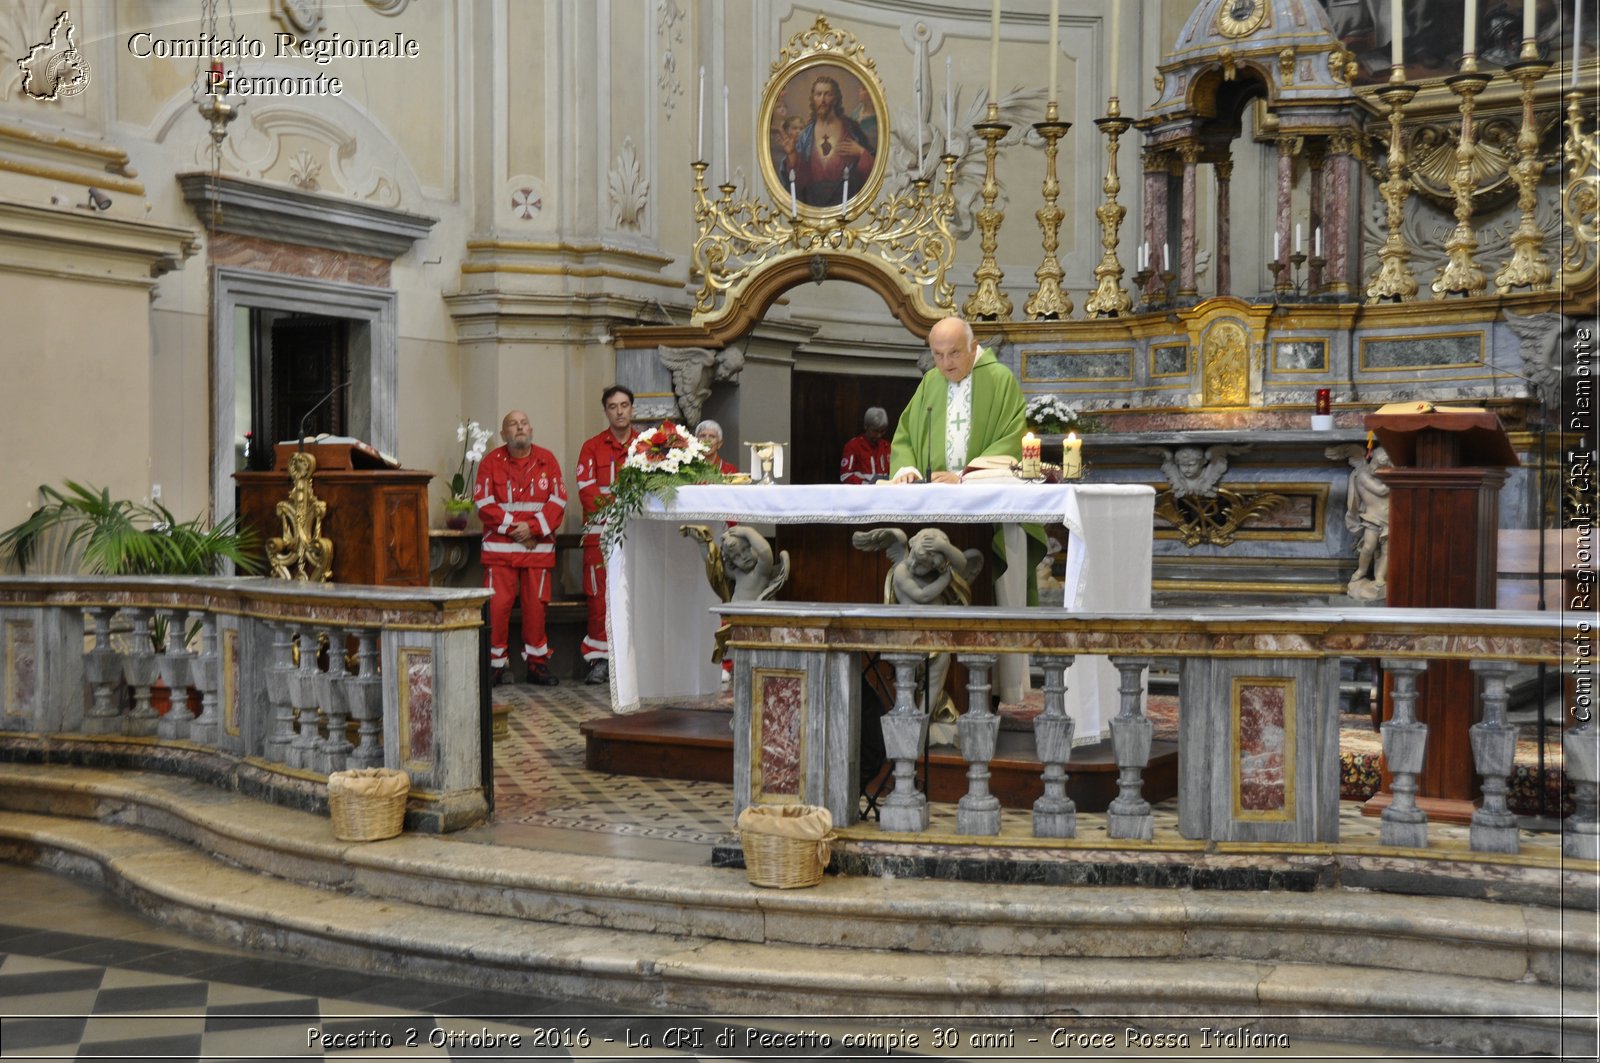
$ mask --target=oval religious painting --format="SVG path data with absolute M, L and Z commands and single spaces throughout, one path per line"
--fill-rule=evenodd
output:
M 769 83 L 763 102 L 761 122 L 766 131 L 762 170 L 774 200 L 798 213 L 819 213 L 842 209 L 848 202 L 871 198 L 882 181 L 888 133 L 882 89 L 871 72 L 837 56 L 814 56 L 790 66 Z

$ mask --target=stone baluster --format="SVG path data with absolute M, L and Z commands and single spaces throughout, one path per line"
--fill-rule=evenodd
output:
M 1065 671 L 1076 659 L 1070 656 L 1046 656 L 1037 659 L 1044 673 L 1043 712 L 1034 719 L 1036 751 L 1043 766 L 1042 780 L 1044 792 L 1033 804 L 1033 832 L 1035 836 L 1049 838 L 1075 838 L 1075 803 L 1066 795 L 1067 765 L 1071 755 L 1074 722 L 1067 714 L 1065 706 Z
M 120 733 L 122 722 L 113 696 L 117 682 L 123 677 L 121 654 L 112 646 L 110 636 L 110 623 L 115 610 L 111 608 L 95 608 L 90 610 L 94 622 L 95 638 L 94 648 L 85 654 L 85 679 L 93 688 L 93 703 L 85 718 L 84 731 L 90 734 Z
M 1508 778 L 1513 770 L 1517 729 L 1506 722 L 1507 679 L 1514 666 L 1513 662 L 1500 660 L 1473 660 L 1470 669 L 1483 675 L 1481 721 L 1468 729 L 1476 769 L 1481 778 L 1483 797 L 1481 806 L 1473 812 L 1469 831 L 1470 847 L 1476 851 L 1515 853 L 1519 851 L 1517 818 L 1507 806 Z
M 207 612 L 202 619 L 201 652 L 192 658 L 190 665 L 192 685 L 201 692 L 202 713 L 189 724 L 189 738 L 192 742 L 213 746 L 217 744 L 220 724 L 219 700 L 221 664 L 216 618 L 215 614 Z
M 1153 837 L 1153 818 L 1150 803 L 1142 797 L 1143 772 L 1149 761 L 1153 734 L 1153 723 L 1141 713 L 1142 674 L 1151 662 L 1148 658 L 1111 657 L 1111 662 L 1119 671 L 1120 712 L 1110 723 L 1115 759 L 1119 769 L 1119 792 L 1108 807 L 1107 828 L 1109 837 L 1150 841 Z
M 134 693 L 134 704 L 128 718 L 126 733 L 137 736 L 155 736 L 159 717 L 151 703 L 151 687 L 157 677 L 158 665 L 151 638 L 149 611 L 142 609 L 130 609 L 132 628 L 129 651 L 122 656 L 123 677 Z
M 345 703 L 350 716 L 358 722 L 358 744 L 348 757 L 348 766 L 352 768 L 384 767 L 384 751 L 381 744 L 383 695 L 382 679 L 377 670 L 377 631 L 361 630 L 358 634 L 358 673 L 346 675 L 343 682 Z
M 288 623 L 273 623 L 272 627 L 273 637 L 272 663 L 265 671 L 266 684 L 272 715 L 269 734 L 264 744 L 265 754 L 268 759 L 280 763 L 287 763 L 289 746 L 294 734 L 294 714 L 289 691 L 290 678 L 296 671 L 293 661 L 293 629 Z
M 1595 725 L 1590 715 L 1585 715 L 1577 725 L 1567 730 L 1563 736 L 1564 766 L 1566 778 L 1573 783 L 1575 809 L 1563 822 L 1562 852 L 1565 856 L 1585 860 L 1600 860 L 1600 728 Z
M 297 730 L 287 749 L 286 763 L 291 767 L 309 770 L 317 770 L 316 755 L 320 743 L 318 703 L 320 679 L 317 661 L 319 647 L 311 628 L 307 627 L 299 631 L 299 668 L 288 675 L 289 702 L 297 713 Z
M 186 740 L 190 737 L 192 716 L 188 708 L 188 690 L 191 680 L 191 664 L 195 654 L 188 652 L 185 641 L 189 611 L 182 609 L 160 611 L 166 631 L 164 651 L 158 656 L 160 675 L 169 692 L 169 709 L 158 721 L 157 734 L 162 740 Z
M 1380 839 L 1384 845 L 1419 848 L 1427 846 L 1427 813 L 1416 805 L 1417 776 L 1422 770 L 1428 727 L 1415 719 L 1414 708 L 1418 693 L 1415 679 L 1425 670 L 1425 664 L 1415 661 L 1384 658 L 1381 662 L 1383 670 L 1392 677 L 1392 718 L 1381 725 L 1381 732 L 1385 763 L 1391 775 L 1392 802 L 1381 812 Z
M 320 743 L 318 752 L 319 770 L 326 774 L 346 769 L 348 757 L 353 748 L 347 736 L 348 707 L 345 696 L 347 674 L 345 659 L 345 635 L 342 629 L 333 628 L 325 631 L 328 641 L 328 669 L 318 677 L 319 700 L 327 719 L 327 733 Z
M 958 722 L 958 739 L 961 752 L 968 765 L 968 791 L 958 802 L 956 832 L 965 835 L 996 835 L 1000 832 L 1001 810 L 999 799 L 989 791 L 990 763 L 994 757 L 1001 720 L 991 709 L 990 700 L 991 691 L 990 674 L 998 659 L 996 654 L 959 654 L 956 658 L 969 669 L 969 706 Z
M 886 754 L 894 763 L 895 788 L 880 805 L 880 826 L 884 831 L 919 832 L 927 830 L 929 815 L 926 796 L 916 790 L 915 767 L 928 726 L 929 713 L 916 710 L 916 669 L 924 660 L 924 654 L 887 653 L 882 656 L 895 668 L 895 705 L 891 711 L 880 718 Z

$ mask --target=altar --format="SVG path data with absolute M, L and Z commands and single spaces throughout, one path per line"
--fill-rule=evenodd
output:
M 1023 523 L 1062 523 L 1068 530 L 1064 607 L 1066 611 L 1135 612 L 1150 609 L 1154 489 L 1142 484 L 1061 485 L 987 482 L 959 484 L 795 485 L 705 485 L 681 488 L 669 504 L 653 498 L 630 526 L 621 546 L 608 556 L 608 633 L 612 651 L 611 688 L 614 711 L 627 714 L 667 699 L 706 696 L 720 690 L 721 670 L 711 659 L 715 622 L 708 609 L 718 602 L 705 577 L 701 546 L 677 532 L 680 523 L 709 521 L 776 524 L 995 523 L 1003 526 L 1008 558 L 1025 558 Z M 1076 722 L 1076 744 L 1101 740 L 1117 707 L 1117 672 L 1103 657 L 1080 659 L 1068 673 L 1068 711 Z M 1027 685 L 1026 661 L 1012 656 L 998 679 L 1003 701 L 1020 702 Z M 997 588 L 1000 605 L 1020 604 L 1025 600 L 1026 574 L 1021 564 L 1011 564 Z

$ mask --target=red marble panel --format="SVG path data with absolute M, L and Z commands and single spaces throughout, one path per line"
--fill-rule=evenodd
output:
M 282 243 L 237 234 L 218 232 L 211 237 L 209 251 L 213 264 L 368 286 L 385 287 L 389 285 L 391 262 L 382 258 L 301 245 Z
M 756 709 L 759 713 L 761 742 L 760 756 L 761 792 L 770 795 L 799 795 L 803 713 L 805 686 L 804 676 L 797 673 L 769 673 L 757 672 Z
M 431 763 L 433 756 L 434 722 L 433 685 L 434 678 L 432 656 L 425 651 L 409 651 L 403 656 L 406 661 L 405 678 L 406 683 L 407 727 L 410 760 Z
M 1239 810 L 1243 812 L 1277 812 L 1286 810 L 1288 799 L 1286 767 L 1291 751 L 1288 747 L 1287 732 L 1289 707 L 1287 701 L 1289 691 L 1285 685 L 1240 683 L 1236 687 L 1236 748 Z

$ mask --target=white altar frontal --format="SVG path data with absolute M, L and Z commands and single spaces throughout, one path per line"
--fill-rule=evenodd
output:
M 962 484 L 790 485 L 704 485 L 681 488 L 668 505 L 653 497 L 629 527 L 622 545 L 608 556 L 608 628 L 612 653 L 611 684 L 614 711 L 628 713 L 669 698 L 704 697 L 721 689 L 721 668 L 711 660 L 715 622 L 708 609 L 719 603 L 705 576 L 702 546 L 678 533 L 679 523 L 711 521 L 778 524 L 995 523 L 1003 527 L 1008 558 L 1025 558 L 1023 523 L 1063 523 L 1069 532 L 1064 580 L 1064 610 L 1090 612 L 1137 612 L 1150 609 L 1154 489 L 1147 485 L 1124 484 L 1066 485 L 972 482 Z M 1080 658 L 1068 672 L 1067 710 L 1075 721 L 1075 745 L 1102 740 L 1117 709 L 1118 673 L 1104 657 Z M 1018 702 L 1027 688 L 1026 661 L 1015 655 L 1003 658 L 998 685 L 1002 701 Z M 997 585 L 997 601 L 1004 606 L 1025 602 L 1025 566 L 1012 563 Z

